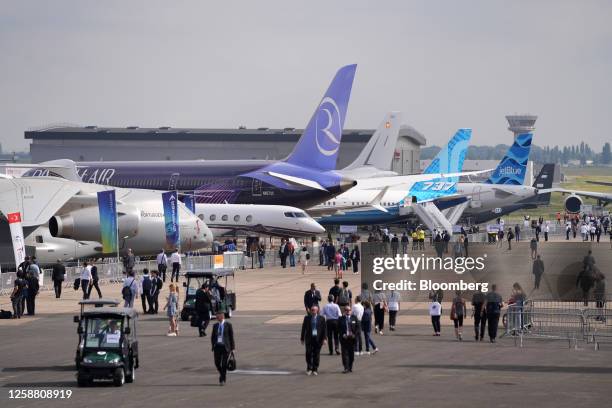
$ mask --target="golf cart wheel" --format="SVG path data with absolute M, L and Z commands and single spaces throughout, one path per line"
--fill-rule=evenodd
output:
M 128 383 L 133 383 L 135 380 L 135 371 L 136 371 L 134 362 L 132 361 L 130 365 L 130 371 L 125 380 Z
M 186 311 L 182 310 L 184 311 L 181 311 L 181 316 L 180 316 L 182 321 L 188 321 L 189 319 L 189 315 Z
M 232 312 L 232 308 L 230 307 L 228 307 L 228 311 L 224 313 L 226 319 L 227 319 L 231 318 L 233 313 Z
M 80 387 L 84 387 L 89 386 L 93 383 L 91 378 L 80 371 L 77 374 L 77 385 Z
M 119 367 L 114 370 L 113 377 L 113 384 L 118 387 L 122 386 L 125 382 L 125 372 L 123 368 Z

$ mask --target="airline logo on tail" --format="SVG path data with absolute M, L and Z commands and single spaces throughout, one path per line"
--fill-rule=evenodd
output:
M 512 145 L 491 176 L 484 182 L 488 184 L 515 185 L 523 185 L 526 174 L 526 168 L 529 156 L 533 134 L 531 133 L 519 134 Z
M 356 69 L 356 65 L 349 65 L 340 69 L 336 74 L 325 94 L 315 111 L 293 151 L 285 160 L 287 163 L 302 167 L 308 167 L 319 170 L 328 171 L 335 169 L 345 120 L 353 82 Z
M 463 166 L 472 132 L 472 129 L 459 129 L 444 148 L 442 148 L 435 158 L 425 170 L 423 174 L 448 173 L 457 173 L 462 171 Z M 457 189 L 458 177 L 449 177 L 425 182 L 418 182 L 413 185 L 409 192 L 409 196 L 416 197 L 416 202 L 430 201 L 440 197 L 447 196 L 456 193 Z
M 331 156 L 337 153 L 339 149 L 342 132 L 341 117 L 340 110 L 333 98 L 325 97 L 319 106 L 317 114 L 315 130 L 316 134 L 315 139 L 316 145 L 320 153 L 326 156 Z

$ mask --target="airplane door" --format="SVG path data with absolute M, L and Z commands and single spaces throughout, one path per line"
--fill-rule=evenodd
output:
M 172 173 L 169 182 L 168 190 L 171 191 L 177 190 L 178 181 L 180 174 L 181 173 Z
M 481 193 L 482 187 L 478 185 L 477 185 L 475 186 L 474 186 L 472 195 L 471 206 L 473 208 L 478 208 L 482 206 L 481 197 Z
M 252 180 L 252 196 L 261 196 L 262 194 L 262 181 L 258 179 L 254 178 Z

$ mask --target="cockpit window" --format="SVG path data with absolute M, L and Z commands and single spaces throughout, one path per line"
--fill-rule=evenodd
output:
M 296 212 L 294 213 L 295 217 L 300 218 L 305 218 L 307 217 L 305 213 L 301 212 Z
M 284 215 L 286 217 L 293 218 L 295 217 L 294 213 L 290 212 L 285 212 Z

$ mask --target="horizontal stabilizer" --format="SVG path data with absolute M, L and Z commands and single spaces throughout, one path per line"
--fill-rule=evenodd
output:
M 316 181 L 302 178 L 269 171 L 267 174 L 271 176 L 282 180 L 290 184 L 305 187 L 316 189 L 324 191 L 328 191 Z

